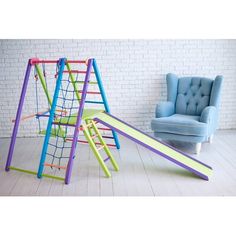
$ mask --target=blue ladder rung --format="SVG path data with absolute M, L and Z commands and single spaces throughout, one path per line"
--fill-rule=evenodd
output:
M 89 103 L 100 104 L 104 104 L 104 102 L 100 101 L 85 101 L 85 103 Z
M 108 139 L 114 139 L 114 137 L 112 136 L 108 136 L 104 135 L 101 137 Z
M 36 119 L 39 119 L 39 117 L 43 116 L 44 118 L 46 114 L 50 112 L 51 111 L 46 111 L 43 113 L 34 115 L 36 116 Z

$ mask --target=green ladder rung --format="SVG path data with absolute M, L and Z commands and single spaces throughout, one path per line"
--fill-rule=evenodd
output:
M 73 83 L 77 83 L 84 84 L 84 81 L 76 81 Z M 90 84 L 99 84 L 96 82 L 91 81 L 91 82 L 88 83 Z
M 61 129 L 54 128 L 52 129 L 51 130 L 51 137 L 58 137 L 65 138 L 66 136 L 66 135 L 65 131 Z M 46 130 L 41 130 L 39 133 L 39 134 L 46 135 Z
M 11 166 L 10 165 L 9 169 L 25 173 L 31 174 L 33 175 L 37 175 L 37 172 L 29 170 L 27 170 Z M 43 177 L 55 179 L 64 181 L 65 179 L 61 177 L 57 176 L 55 176 L 47 174 L 42 174 Z

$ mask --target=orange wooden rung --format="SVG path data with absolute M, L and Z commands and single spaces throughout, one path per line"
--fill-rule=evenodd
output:
M 38 115 L 41 115 L 46 112 L 50 110 L 46 110 L 46 111 L 35 113 L 37 114 L 32 114 L 24 116 L 19 120 L 22 121 L 23 121 L 34 117 Z M 15 121 L 15 119 L 13 119 L 12 122 L 13 124 Z
M 44 166 L 53 167 L 60 169 L 67 169 L 67 167 L 65 166 L 61 166 L 47 163 L 45 163 Z
M 99 134 L 95 134 L 90 137 L 93 139 L 95 139 L 98 135 Z
M 98 151 L 104 148 L 104 145 L 102 145 L 97 148 Z
M 57 112 L 61 112 L 62 113 L 67 114 L 67 111 L 65 110 L 56 109 Z

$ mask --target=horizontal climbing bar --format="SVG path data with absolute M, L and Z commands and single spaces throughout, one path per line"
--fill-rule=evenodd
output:
M 75 127 L 75 125 L 73 124 L 64 123 L 58 122 L 53 122 L 53 124 L 63 126 L 68 126 Z
M 22 121 L 32 118 L 36 116 L 36 114 L 32 114 L 30 115 L 24 116 L 19 120 Z M 13 124 L 15 121 L 15 119 L 13 119 L 12 122 Z
M 86 103 L 99 104 L 104 104 L 104 102 L 100 101 L 91 101 L 88 100 L 84 102 Z
M 36 113 L 24 116 L 19 120 L 22 121 L 32 118 L 36 116 L 39 116 L 44 114 L 50 111 L 48 110 L 45 111 Z M 15 119 L 13 119 L 12 122 L 13 124 L 15 121 Z
M 84 128 L 82 127 L 91 128 L 92 125 L 93 127 L 93 123 L 90 123 L 85 125 L 80 127 L 80 131 L 81 129 L 83 132 Z M 97 124 L 99 122 L 95 121 L 94 124 Z
M 112 129 L 108 128 L 98 127 L 99 130 L 110 131 Z
M 56 112 L 59 112 L 67 114 L 68 112 L 66 110 L 56 109 Z
M 102 137 L 108 139 L 113 139 L 115 138 L 111 136 L 107 136 L 103 135 Z
M 86 94 L 95 94 L 93 95 L 98 94 L 102 94 L 100 92 L 94 91 L 87 91 Z M 84 92 L 82 90 L 78 90 L 79 94 L 80 93 Z
M 24 116 L 19 120 L 22 121 L 35 117 L 37 118 L 40 117 L 49 117 L 49 115 L 45 115 L 50 111 L 48 110 L 45 111 L 36 113 Z M 57 110 L 55 111 L 60 112 L 62 113 L 67 114 L 67 111 L 65 110 Z M 15 121 L 15 119 L 13 119 L 12 122 L 13 124 Z
M 98 137 L 98 134 L 95 134 L 90 137 L 93 139 L 94 139 Z
M 87 60 L 67 60 L 66 63 L 74 63 L 83 64 L 87 64 Z
M 102 145 L 98 147 L 97 148 L 98 151 L 103 149 L 103 148 L 106 146 Z
M 89 84 L 99 84 L 96 82 L 92 81 L 88 81 Z M 73 83 L 77 83 L 84 84 L 84 81 L 76 81 Z
M 54 176 L 46 174 L 42 174 L 42 176 L 48 178 L 55 179 L 63 181 L 65 181 L 65 178 L 60 177 L 58 176 Z
M 53 122 L 53 124 L 63 126 L 68 126 L 75 127 L 75 125 L 73 124 L 58 122 L 54 121 L 56 122 Z M 91 123 L 87 125 L 84 126 L 88 128 L 93 125 L 92 124 L 92 123 Z M 80 130 L 83 131 L 83 127 L 81 125 Z M 95 124 L 99 122 L 95 121 Z
M 60 169 L 65 169 L 66 171 L 67 167 L 65 166 L 61 166 L 53 164 L 47 163 L 45 163 L 44 166 L 57 168 Z
M 79 143 L 88 144 L 88 141 L 80 140 L 76 141 Z M 116 145 L 114 144 L 106 144 L 107 146 L 112 147 L 116 147 Z M 73 141 L 73 139 L 69 138 L 67 138 L 66 141 Z M 95 142 L 96 145 L 101 145 L 101 143 L 99 142 Z
M 34 58 L 30 60 L 30 63 L 33 65 L 42 63 L 43 64 L 54 64 L 59 62 L 59 60 L 42 60 L 35 58 Z M 87 64 L 87 60 L 67 60 L 66 63 L 75 64 Z
M 25 170 L 25 169 L 18 168 L 11 166 L 10 165 L 9 169 L 21 172 L 30 174 L 37 175 L 37 172 L 29 170 Z M 65 179 L 61 177 L 57 176 L 55 176 L 47 174 L 42 174 L 43 177 L 55 179 L 64 181 Z
M 37 118 L 40 117 L 49 117 L 49 115 L 45 115 L 49 112 L 49 110 L 45 110 L 47 111 L 40 112 L 33 114 L 27 115 L 22 117 L 21 120 L 22 121 L 35 117 Z M 55 111 L 60 112 L 66 114 L 67 114 L 67 111 L 65 110 L 57 110 Z M 14 124 L 15 120 L 15 119 L 13 119 L 12 121 Z
M 36 118 L 43 117 L 49 117 L 51 115 L 47 115 L 41 114 L 43 115 L 36 115 Z
M 68 73 L 81 74 L 86 74 L 87 71 L 81 70 L 66 70 L 62 72 L 64 73 Z M 94 74 L 94 72 L 89 72 L 92 74 Z M 58 73 L 55 74 L 58 75 Z
M 105 162 L 109 160 L 110 158 L 111 157 L 107 157 L 107 158 L 103 160 Z
M 21 172 L 31 174 L 37 175 L 37 172 L 35 172 L 30 170 L 26 170 L 24 169 L 18 168 L 11 166 L 10 165 L 9 169 Z

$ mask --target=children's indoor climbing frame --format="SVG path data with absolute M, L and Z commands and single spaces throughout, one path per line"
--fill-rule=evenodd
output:
M 10 169 L 21 170 L 21 169 L 11 166 L 11 163 L 18 129 L 20 121 L 34 117 L 38 120 L 39 126 L 39 133 L 45 135 L 41 157 L 37 175 L 40 179 L 42 176 L 56 178 L 58 177 L 42 174 L 45 167 L 58 168 L 66 171 L 65 178 L 65 183 L 69 183 L 71 175 L 72 168 L 77 142 L 88 143 L 93 151 L 106 176 L 111 176 L 105 162 L 110 160 L 115 170 L 118 170 L 118 166 L 109 149 L 109 147 L 121 148 L 119 142 L 116 132 L 109 128 L 96 126 L 97 123 L 88 118 L 99 110 L 91 109 L 84 109 L 85 104 L 90 104 L 103 106 L 103 110 L 110 112 L 109 107 L 98 68 L 95 59 L 81 60 L 67 60 L 63 58 L 58 60 L 48 60 L 30 59 L 28 63 L 16 117 L 14 121 L 14 127 L 5 170 L 9 171 Z M 36 98 L 37 112 L 32 115 L 21 117 L 23 105 L 32 67 L 36 68 L 35 69 L 34 77 L 36 82 Z M 56 83 L 53 99 L 50 96 L 48 89 L 47 81 L 46 77 L 45 64 L 56 64 L 56 69 L 55 73 Z M 40 81 L 49 106 L 46 111 L 40 112 L 38 102 L 38 81 Z M 40 118 L 48 118 L 47 128 L 44 130 L 41 129 Z M 100 96 L 99 100 L 89 100 L 85 98 L 87 94 L 96 95 Z M 83 131 L 86 140 L 79 140 L 79 131 Z M 89 85 L 97 86 L 96 91 L 88 91 Z M 102 135 L 99 130 L 106 131 L 111 131 L 111 135 Z M 68 159 L 67 165 L 62 167 L 61 163 L 61 159 Z M 73 71 L 71 68 L 71 64 L 77 65 L 78 69 Z M 107 144 L 103 139 L 110 139 L 115 142 Z M 102 159 L 101 150 L 104 150 L 106 157 Z M 31 171 L 22 169 L 23 172 L 33 173 Z M 81 64 L 85 69 L 80 69 Z M 41 71 L 40 63 L 43 66 Z M 50 158 L 50 162 L 46 161 Z M 71 134 L 69 135 L 69 129 Z
M 76 149 L 77 143 L 87 143 L 92 150 L 106 176 L 110 178 L 111 174 L 105 162 L 110 161 L 114 169 L 118 172 L 119 168 L 109 148 L 112 147 L 120 148 L 119 142 L 117 134 L 118 133 L 147 148 L 153 152 L 161 156 L 183 168 L 207 180 L 212 173 L 211 167 L 168 145 L 159 141 L 126 123 L 111 115 L 104 89 L 102 83 L 101 76 L 95 59 L 81 60 L 67 60 L 65 57 L 58 60 L 42 60 L 35 58 L 29 60 L 26 71 L 20 99 L 15 120 L 13 120 L 14 126 L 5 169 L 9 171 L 10 169 L 38 175 L 38 178 L 46 177 L 64 180 L 67 185 L 70 182 L 74 159 L 76 155 Z M 20 121 L 26 120 L 33 117 L 38 120 L 39 134 L 45 135 L 38 170 L 37 172 L 18 168 L 11 165 L 18 130 Z M 21 116 L 27 88 L 32 68 L 34 68 L 36 103 L 37 110 L 33 115 Z M 47 64 L 55 64 L 55 77 L 56 81 L 55 85 L 53 98 L 51 98 L 48 87 L 46 67 Z M 44 92 L 49 107 L 42 112 L 39 108 L 40 105 L 38 93 L 38 85 L 39 81 Z M 65 178 L 60 177 L 44 173 L 45 167 L 55 168 L 65 171 Z M 44 130 L 40 122 L 41 118 L 47 118 L 47 126 Z M 79 135 L 81 130 L 86 140 L 82 140 Z M 104 140 L 114 140 L 114 143 L 108 143 Z M 110 131 L 110 135 L 100 133 Z M 62 164 L 62 160 L 66 160 L 66 164 Z M 93 109 L 99 104 L 99 109 Z M 98 89 L 93 89 L 95 85 Z

